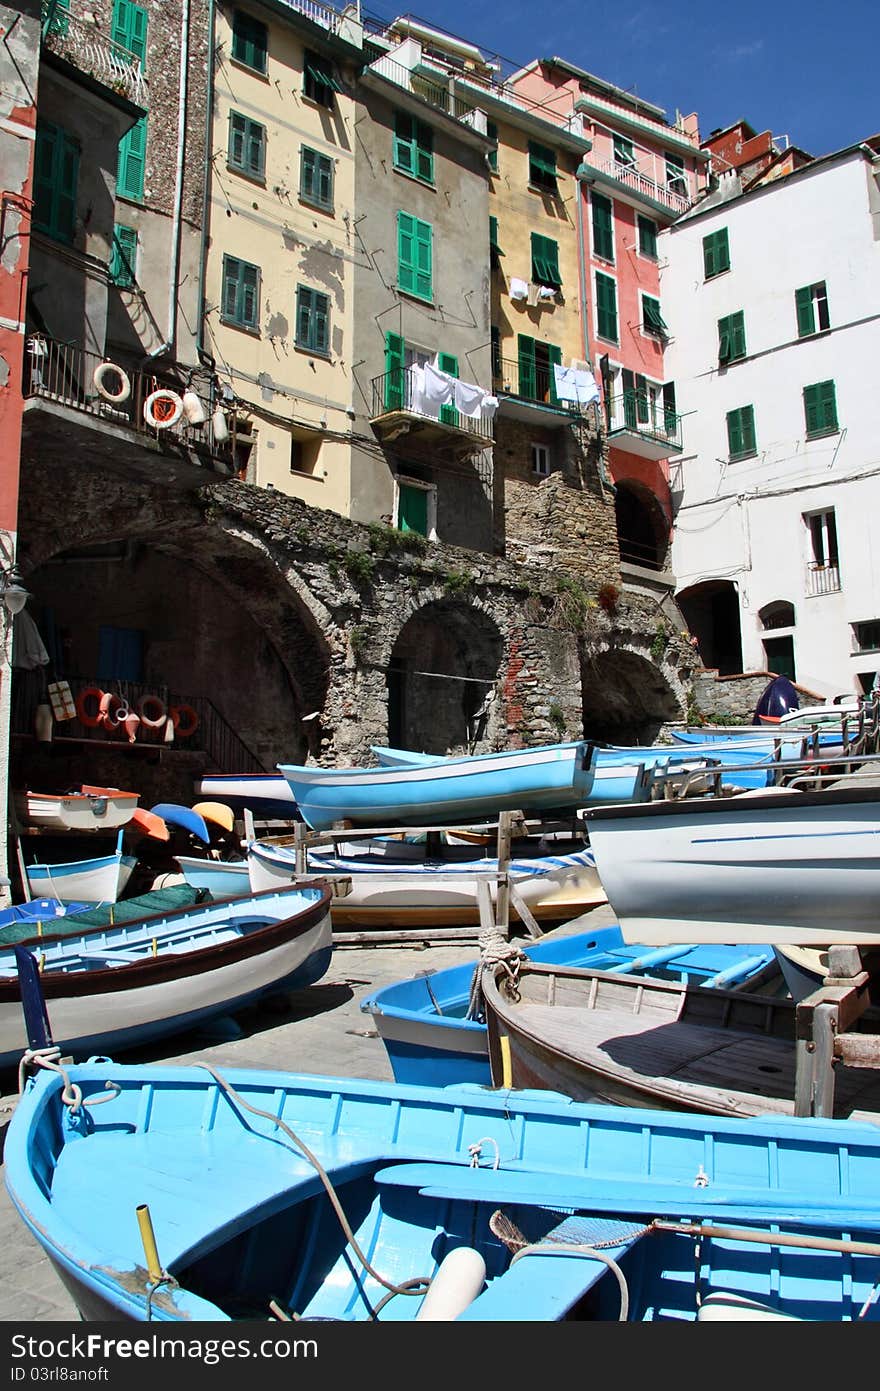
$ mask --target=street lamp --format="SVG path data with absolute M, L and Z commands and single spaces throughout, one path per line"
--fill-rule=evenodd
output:
M 10 616 L 14 616 L 21 612 L 31 595 L 24 585 L 22 577 L 17 565 L 13 563 L 8 570 L 4 571 L 0 580 L 0 600 Z

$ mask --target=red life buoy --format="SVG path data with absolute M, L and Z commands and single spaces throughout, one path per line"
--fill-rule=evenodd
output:
M 189 704 L 179 706 L 172 706 L 169 713 L 172 720 L 175 732 L 179 737 L 186 738 L 195 733 L 199 723 L 199 718 L 196 711 Z
M 166 706 L 159 696 L 151 694 L 145 694 L 138 702 L 136 708 L 142 722 L 145 727 L 153 729 L 158 729 L 164 726 L 167 716 Z
M 104 693 L 99 687 L 89 687 L 81 689 L 76 698 L 75 705 L 77 718 L 84 727 L 97 728 L 101 722 L 101 703 Z

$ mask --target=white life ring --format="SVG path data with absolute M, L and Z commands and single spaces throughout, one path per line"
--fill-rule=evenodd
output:
M 153 694 L 146 694 L 139 699 L 136 709 L 141 721 L 145 727 L 152 729 L 164 728 L 167 717 L 166 704 L 157 696 Z
M 181 398 L 175 392 L 165 389 L 160 389 L 151 393 L 144 402 L 143 413 L 144 420 L 148 425 L 158 429 L 168 428 L 176 424 L 180 419 L 183 412 L 183 404 Z
M 116 364 L 108 360 L 99 364 L 93 374 L 93 384 L 98 393 L 106 400 L 115 403 L 123 403 L 129 398 L 131 391 L 130 381 L 124 370 Z M 113 374 L 119 379 L 119 388 L 115 393 L 110 391 L 104 384 L 104 378 L 109 373 Z

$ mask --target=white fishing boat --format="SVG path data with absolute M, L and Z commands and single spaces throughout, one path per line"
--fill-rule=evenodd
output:
M 880 788 L 866 778 L 810 791 L 778 787 L 731 796 L 587 809 L 585 820 L 599 876 L 627 941 L 655 945 L 683 941 L 788 945 L 875 944 L 880 942 L 880 916 L 876 910 L 880 888 Z
M 16 792 L 14 798 L 17 817 L 22 824 L 44 827 L 60 831 L 72 831 L 111 830 L 128 823 L 137 809 L 139 794 L 118 789 L 87 785 L 82 785 L 79 791 L 60 793 L 45 793 L 29 790 Z
M 123 851 L 123 828 L 119 829 L 115 851 L 105 854 L 68 862 L 26 863 L 24 867 L 29 896 L 33 898 L 51 898 L 61 902 L 106 903 L 114 903 L 122 896 L 137 863 L 137 857 Z

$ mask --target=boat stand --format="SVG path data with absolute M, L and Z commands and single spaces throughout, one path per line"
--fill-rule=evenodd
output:
M 869 974 L 863 969 L 859 949 L 854 946 L 829 947 L 829 972 L 822 987 L 799 1002 L 796 1011 L 796 1048 L 795 1115 L 831 1118 L 834 1114 L 835 1064 L 864 1068 L 880 1068 L 880 1034 L 851 1030 L 869 1005 Z

